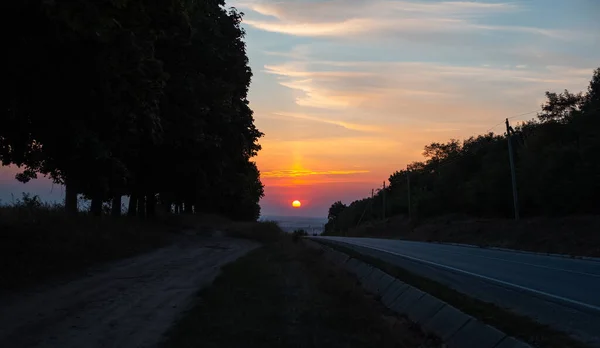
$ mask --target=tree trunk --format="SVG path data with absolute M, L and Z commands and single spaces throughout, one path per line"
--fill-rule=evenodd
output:
M 128 216 L 132 217 L 137 215 L 137 208 L 138 198 L 137 194 L 133 193 L 130 196 L 130 198 L 128 208 Z
M 78 210 L 77 203 L 77 190 L 72 182 L 72 181 L 67 179 L 65 183 L 66 184 L 65 193 L 65 211 L 69 214 L 73 215 L 77 214 Z
M 122 197 L 120 194 L 116 194 L 113 196 L 112 203 L 112 208 L 111 215 L 114 217 L 120 217 L 121 215 L 121 211 Z
M 164 202 L 164 205 L 165 211 L 167 214 L 171 214 L 173 211 L 172 207 L 172 203 L 170 202 Z
M 145 218 L 146 216 L 145 212 L 146 206 L 145 196 L 144 195 L 140 195 L 138 198 L 137 207 L 137 215 L 141 218 Z
M 156 215 L 156 196 L 153 194 L 148 194 L 146 200 L 146 216 L 150 218 L 155 217 Z
M 181 203 L 176 203 L 175 206 L 175 214 L 181 214 Z
M 97 194 L 96 193 L 92 199 L 91 204 L 90 211 L 93 216 L 101 216 L 102 214 L 102 199 L 101 195 Z
M 192 204 L 189 203 L 189 201 L 186 201 L 184 204 L 184 213 L 187 214 L 191 214 L 193 213 Z

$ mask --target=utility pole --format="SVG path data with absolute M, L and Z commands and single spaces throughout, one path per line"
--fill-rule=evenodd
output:
M 410 221 L 412 215 L 411 212 L 411 199 L 410 180 L 410 172 L 407 166 L 407 187 L 408 195 L 407 193 L 408 203 L 408 215 Z
M 367 204 L 364 209 L 358 222 L 356 226 L 359 226 L 362 221 L 363 218 L 367 209 L 372 207 L 373 197 L 374 191 L 372 188 L 371 195 L 371 199 Z M 372 215 L 372 211 L 371 209 L 371 213 Z
M 383 181 L 383 185 L 382 196 L 383 204 L 382 213 L 383 219 L 385 219 L 386 209 L 385 193 L 385 189 L 386 187 L 385 181 Z
M 506 119 L 507 136 L 508 144 L 509 158 L 511 170 L 511 174 L 513 195 L 514 212 L 515 220 L 519 220 L 520 216 L 519 215 L 519 210 L 517 188 L 515 166 L 514 162 L 512 140 L 512 135 L 514 131 L 510 125 L 508 119 Z

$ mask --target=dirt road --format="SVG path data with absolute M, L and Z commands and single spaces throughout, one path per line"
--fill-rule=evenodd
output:
M 259 245 L 245 240 L 212 237 L 182 236 L 176 243 L 151 253 L 109 264 L 88 272 L 86 276 L 19 294 L 1 294 L 0 299 L 0 347 L 45 347 L 77 348 L 84 347 L 154 347 L 161 341 L 163 334 L 188 306 L 199 289 L 211 283 L 223 265 L 233 261 Z

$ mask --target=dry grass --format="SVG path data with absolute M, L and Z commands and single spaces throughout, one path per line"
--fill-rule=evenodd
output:
M 285 236 L 275 243 L 270 243 L 225 267 L 212 286 L 200 292 L 196 305 L 170 331 L 163 347 L 336 347 L 440 347 L 439 341 L 424 335 L 416 328 L 403 319 L 384 314 L 382 307 L 378 302 L 367 296 L 354 278 L 324 262 L 320 251 L 311 250 Z
M 397 278 L 427 293 L 496 328 L 511 336 L 516 337 L 531 344 L 536 347 L 561 348 L 583 348 L 585 345 L 571 338 L 567 334 L 537 322 L 527 317 L 512 312 L 490 303 L 479 300 L 465 295 L 440 283 L 413 273 L 394 265 L 376 258 L 358 253 L 352 249 L 333 243 L 321 240 L 320 243 L 326 244 L 357 259 L 372 265 Z
M 248 239 L 264 243 L 277 242 L 284 233 L 276 222 L 270 221 L 244 222 L 231 221 L 230 219 L 218 215 L 210 214 L 197 214 L 195 215 L 182 215 L 167 217 L 170 221 L 171 226 L 175 224 L 183 230 L 193 230 L 195 233 L 208 235 L 221 234 L 231 237 Z
M 437 242 L 448 242 L 470 244 L 485 247 L 502 247 L 511 249 L 579 256 L 600 257 L 600 225 L 600 216 L 578 216 L 555 218 L 532 218 L 519 221 L 495 219 L 477 219 L 460 216 L 445 216 L 411 223 L 405 216 L 395 216 L 384 221 L 372 222 L 347 231 L 344 236 L 398 238 L 418 241 Z
M 275 222 L 233 222 L 221 216 L 204 214 L 190 215 L 159 214 L 156 218 L 146 220 L 126 217 L 114 218 L 109 216 L 95 217 L 82 213 L 76 216 L 66 215 L 62 206 L 45 204 L 35 197 L 24 195 L 22 199 L 16 201 L 11 205 L 0 206 L 0 289 L 12 289 L 34 284 L 64 274 L 80 271 L 94 264 L 127 257 L 163 246 L 173 240 L 170 232 L 187 231 L 209 235 L 218 232 L 234 237 L 251 239 L 264 243 L 277 242 L 282 232 Z
M 148 221 L 124 218 L 97 218 L 83 214 L 76 216 L 69 216 L 62 212 L 62 207 L 42 204 L 38 201 L 18 201 L 10 206 L 0 206 L 0 289 L 17 288 L 41 282 L 55 276 L 82 270 L 95 263 L 113 260 L 130 256 L 165 245 L 171 240 L 168 231 L 179 228 L 165 221 Z
M 232 222 L 225 226 L 224 225 L 224 230 L 227 235 L 232 237 L 249 239 L 264 243 L 273 243 L 279 241 L 285 233 L 281 229 L 276 222 L 268 221 L 262 221 L 260 222 Z

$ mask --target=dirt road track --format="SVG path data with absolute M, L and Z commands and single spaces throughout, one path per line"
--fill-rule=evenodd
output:
M 164 333 L 188 306 L 198 290 L 212 282 L 222 266 L 238 258 L 259 245 L 245 240 L 211 237 L 182 236 L 176 243 L 151 253 L 109 264 L 88 272 L 87 276 L 19 294 L 0 294 L 0 347 L 6 348 L 47 347 L 75 348 L 88 347 L 154 347 L 160 342 Z

